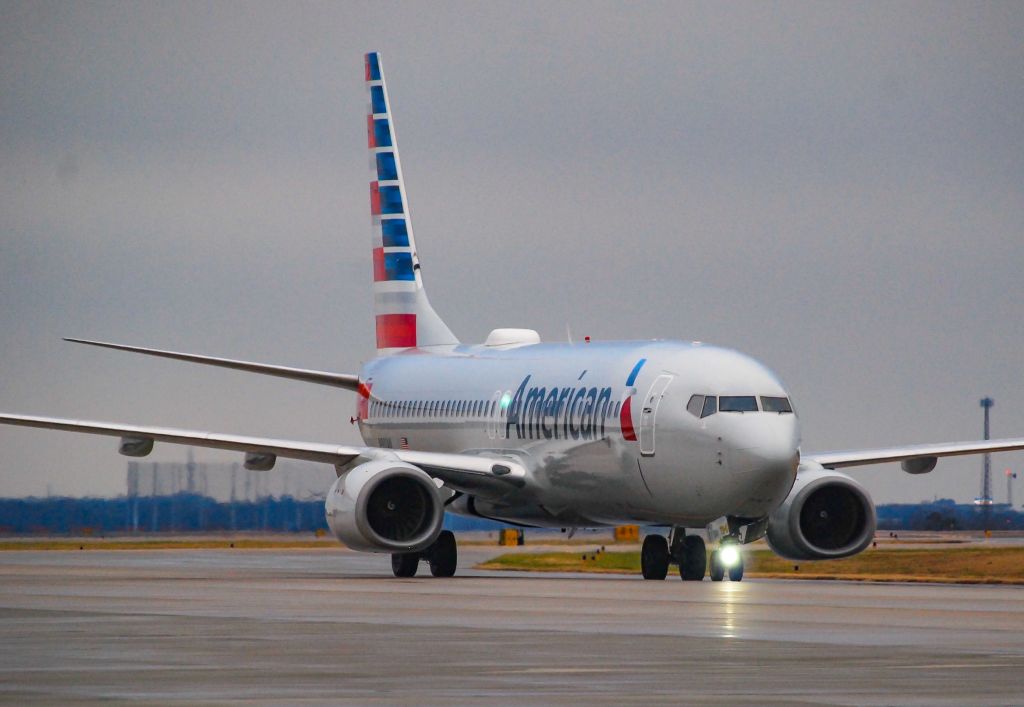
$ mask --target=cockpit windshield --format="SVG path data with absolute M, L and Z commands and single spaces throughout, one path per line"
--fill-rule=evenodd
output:
M 701 418 L 704 418 L 714 414 L 717 410 L 717 398 L 714 396 L 707 396 L 705 399 L 701 414 Z
M 761 404 L 762 408 L 765 412 L 786 413 L 792 413 L 793 411 L 791 404 L 788 398 L 784 397 L 777 397 L 761 396 Z
M 688 412 L 697 418 L 706 418 L 718 412 L 738 412 L 743 413 L 760 411 L 780 414 L 794 412 L 789 399 L 785 397 L 742 395 L 738 396 L 719 396 L 695 394 L 690 397 L 686 407 Z M 758 397 L 760 397 L 760 409 L 758 405 Z
M 687 405 L 688 412 L 696 417 L 700 417 L 704 402 L 705 396 L 697 394 L 690 397 L 690 399 Z
M 719 410 L 722 412 L 758 412 L 757 400 L 755 396 L 719 396 Z

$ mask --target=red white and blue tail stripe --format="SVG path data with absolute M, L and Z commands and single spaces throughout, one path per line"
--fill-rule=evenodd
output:
M 423 287 L 422 275 L 416 248 L 396 140 L 391 107 L 378 52 L 365 55 L 365 77 L 370 103 L 367 125 L 368 142 L 374 178 L 370 185 L 370 200 L 373 231 L 373 270 L 377 344 L 378 354 L 388 354 L 404 349 L 454 345 L 460 343 L 430 305 Z

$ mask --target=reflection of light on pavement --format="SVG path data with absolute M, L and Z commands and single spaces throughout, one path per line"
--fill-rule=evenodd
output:
M 738 608 L 744 597 L 743 585 L 738 582 L 721 582 L 720 587 L 721 605 L 723 609 L 721 633 L 721 637 L 728 638 L 737 638 L 737 629 L 736 625 Z

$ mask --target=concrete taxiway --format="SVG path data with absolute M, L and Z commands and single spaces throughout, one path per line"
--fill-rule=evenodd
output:
M 387 558 L 337 550 L 0 552 L 0 700 L 15 703 L 117 702 L 212 703 L 242 700 L 271 703 L 322 702 L 511 703 L 606 702 L 913 704 L 1024 704 L 1024 589 L 1017 587 L 916 585 L 750 580 L 739 583 L 644 582 L 637 577 L 491 573 L 467 569 L 497 552 L 497 548 L 464 548 L 457 578 L 392 579 Z

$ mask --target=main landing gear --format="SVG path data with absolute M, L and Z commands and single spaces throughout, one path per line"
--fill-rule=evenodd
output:
M 649 579 L 663 580 L 666 578 L 670 562 L 669 550 L 667 541 L 663 535 L 652 534 L 645 536 L 641 551 L 641 564 L 643 579 Z
M 687 581 L 701 581 L 708 570 L 712 581 L 719 582 L 727 576 L 731 581 L 738 582 L 742 580 L 744 571 L 743 559 L 738 542 L 733 536 L 726 536 L 717 550 L 712 551 L 708 562 L 704 540 L 698 535 L 686 535 L 683 528 L 673 528 L 668 540 L 662 535 L 653 534 L 645 537 L 641 551 L 641 568 L 644 579 L 662 580 L 666 578 L 671 562 L 678 565 L 681 579 Z
M 656 579 L 661 580 L 666 578 L 670 562 L 678 563 L 680 578 L 686 581 L 699 581 L 703 579 L 707 564 L 705 544 L 699 535 L 685 535 L 683 528 L 673 528 L 669 541 L 662 535 L 649 535 L 645 537 L 641 552 L 641 560 L 642 574 L 645 579 Z
M 454 575 L 457 567 L 457 546 L 455 536 L 451 531 L 443 530 L 433 544 L 424 551 L 416 553 L 392 553 L 391 558 L 392 569 L 395 577 L 412 577 L 416 575 L 421 560 L 425 560 L 429 563 L 431 574 L 435 577 L 450 577 Z
M 685 581 L 702 581 L 706 571 L 707 559 L 704 541 L 700 536 L 694 535 L 682 536 L 676 555 L 678 561 L 680 578 Z

